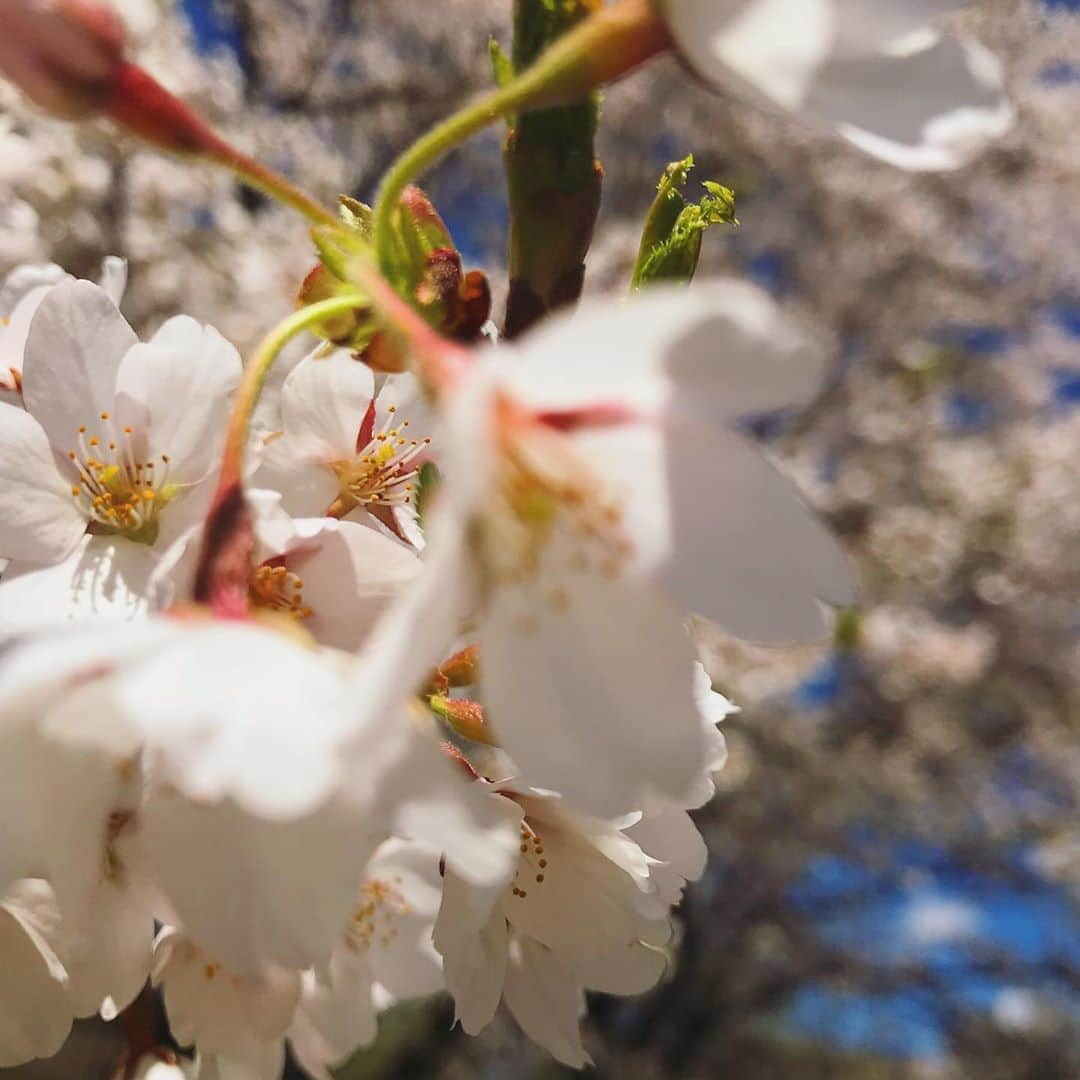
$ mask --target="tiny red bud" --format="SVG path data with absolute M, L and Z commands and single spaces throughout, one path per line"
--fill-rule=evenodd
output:
M 462 687 L 474 684 L 479 679 L 479 648 L 475 644 L 461 650 L 442 663 L 437 670 L 438 675 L 445 679 L 448 686 L 457 687 Z
M 124 64 L 125 33 L 122 23 L 111 9 L 92 0 L 3 0 L 3 27 L 0 33 L 0 73 L 15 84 L 36 104 L 58 116 L 74 120 L 98 111 L 113 93 Z

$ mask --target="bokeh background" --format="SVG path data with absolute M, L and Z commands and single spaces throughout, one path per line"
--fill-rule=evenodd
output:
M 787 654 L 757 650 L 701 632 L 711 675 L 744 711 L 725 722 L 731 756 L 715 801 L 697 816 L 713 852 L 704 880 L 690 889 L 679 920 L 684 941 L 669 980 L 645 999 L 592 998 L 586 1039 L 600 1077 L 1080 1078 L 1080 740 L 1080 12 L 1076 0 L 1000 0 L 965 15 L 969 27 L 1003 57 L 1021 116 L 1016 131 L 971 167 L 949 176 L 909 176 L 698 88 L 673 61 L 659 63 L 606 94 L 600 140 L 606 194 L 586 288 L 625 292 L 641 221 L 663 165 L 694 151 L 697 173 L 735 188 L 741 225 L 708 234 L 702 272 L 739 272 L 764 285 L 825 342 L 836 362 L 826 389 L 806 413 L 764 418 L 756 432 L 836 529 L 858 564 L 865 608 L 840 626 L 835 647 Z M 145 66 L 242 144 L 329 201 L 340 191 L 368 199 L 388 159 L 456 103 L 489 84 L 488 37 L 508 43 L 509 0 L 119 0 Z M 225 177 L 162 158 L 102 129 L 73 128 L 35 115 L 0 85 L 0 272 L 23 261 L 52 259 L 89 278 L 107 252 L 125 255 L 132 271 L 124 311 L 141 331 L 182 310 L 214 324 L 243 348 L 286 311 L 311 257 L 301 224 Z M 564 1074 L 501 1019 L 476 1041 L 451 1030 L 451 1004 L 437 1000 L 387 1015 L 379 1041 L 340 1074 L 349 1078 L 555 1077 Z M 506 225 L 498 129 L 454 152 L 426 181 L 468 262 L 488 270 L 501 297 Z M 107 1078 L 117 1034 L 85 1023 L 62 1058 L 3 1076 Z

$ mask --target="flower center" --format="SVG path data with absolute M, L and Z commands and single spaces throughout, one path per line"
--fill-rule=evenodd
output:
M 301 621 L 314 615 L 313 609 L 304 602 L 303 591 L 304 583 L 300 577 L 280 564 L 264 563 L 253 571 L 249 585 L 249 598 L 252 606 L 285 614 Z
M 409 915 L 413 910 L 401 891 L 402 878 L 396 874 L 392 879 L 373 878 L 364 883 L 360 902 L 354 911 L 346 930 L 346 945 L 354 951 L 366 951 L 374 944 L 387 946 L 397 937 L 398 931 L 394 924 L 398 919 Z
M 574 574 L 590 574 L 613 578 L 619 574 L 633 549 L 622 527 L 623 508 L 582 454 L 559 432 L 538 424 L 507 432 L 485 522 L 486 557 L 496 587 L 535 586 L 541 578 L 550 584 L 542 596 L 549 609 L 559 612 L 569 606 Z
M 420 468 L 413 461 L 430 443 L 430 438 L 414 439 L 405 434 L 410 421 L 396 422 L 396 406 L 390 405 L 387 409 L 387 418 L 381 430 L 372 432 L 366 443 L 359 447 L 354 458 L 332 463 L 331 467 L 337 476 L 343 496 L 362 506 L 391 506 L 408 504 L 412 500 L 415 489 L 415 478 Z
M 120 535 L 137 542 L 153 544 L 157 537 L 160 512 L 177 493 L 178 485 L 169 483 L 169 455 L 161 454 L 157 461 L 137 461 L 133 447 L 133 431 L 129 426 L 117 431 L 108 412 L 101 412 L 101 435 L 90 435 L 85 425 L 78 427 L 76 447 L 66 453 L 78 480 L 71 485 L 71 494 L 95 531 Z

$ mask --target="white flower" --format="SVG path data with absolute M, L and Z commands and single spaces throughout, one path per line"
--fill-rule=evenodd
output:
M 55 910 L 46 939 L 63 970 L 69 1015 L 80 1016 L 123 1008 L 135 997 L 148 974 L 153 921 L 148 903 L 118 853 L 118 842 L 137 812 L 141 780 L 137 750 L 131 735 L 118 724 L 106 723 L 104 732 L 89 731 L 86 724 L 99 702 L 97 685 L 85 676 L 104 660 L 97 642 L 64 641 L 64 647 L 43 647 L 28 654 L 18 649 L 5 665 L 0 719 L 0 809 L 5 825 L 0 837 L 0 889 L 25 888 L 26 878 L 47 883 L 48 895 L 35 893 L 38 910 Z
M 789 111 L 816 128 L 831 128 L 863 150 L 899 167 L 915 170 L 953 169 L 965 163 L 988 141 L 1001 135 L 1010 127 L 1014 113 L 1003 95 L 1000 67 L 994 57 L 978 44 L 944 35 L 932 25 L 936 15 L 966 5 L 956 0 L 660 0 L 660 5 L 681 54 L 702 79 Z
M 249 1043 L 266 1046 L 265 1059 L 276 1062 L 279 1076 L 284 1057 L 282 1041 L 300 997 L 301 977 L 299 972 L 280 968 L 269 968 L 255 976 L 240 976 L 231 972 L 187 937 L 173 928 L 165 927 L 155 940 L 153 981 L 161 986 L 172 1032 L 181 1045 L 196 1045 L 202 1054 L 242 1056 Z
M 531 784 L 563 793 L 576 807 L 605 818 L 646 805 L 655 797 L 686 806 L 708 747 L 692 691 L 693 651 L 682 625 L 685 611 L 697 611 L 745 637 L 776 643 L 824 634 L 821 600 L 844 605 L 853 599 L 848 565 L 829 534 L 804 506 L 793 488 L 734 427 L 740 416 L 804 399 L 819 382 L 819 361 L 764 294 L 740 282 L 720 282 L 691 290 L 658 290 L 626 306 L 602 302 L 548 322 L 540 331 L 479 367 L 448 408 L 441 502 L 433 508 L 427 564 L 418 586 L 387 621 L 383 640 L 371 648 L 399 658 L 398 678 L 420 680 L 455 636 L 460 616 L 475 609 L 481 660 L 481 696 L 498 740 Z
M 514 828 L 400 707 L 359 723 L 355 695 L 365 693 L 353 660 L 250 624 L 156 618 L 136 624 L 98 622 L 12 647 L 0 672 L 0 810 L 11 827 L 0 838 L 0 886 L 24 877 L 42 877 L 55 889 L 63 912 L 103 921 L 108 913 L 99 897 L 105 886 L 136 886 L 157 919 L 174 926 L 240 977 L 256 976 L 273 966 L 301 969 L 327 961 L 353 906 L 365 865 L 379 844 L 392 835 L 429 844 L 471 881 L 484 884 L 504 873 L 514 850 Z M 117 963 L 127 955 L 104 935 L 99 944 Z M 66 791 L 62 806 L 52 808 L 57 783 Z
M 43 881 L 28 880 L 17 883 L 0 896 L 0 958 L 5 974 L 0 986 L 0 1067 L 8 1067 L 55 1054 L 66 1039 L 74 1014 L 67 992 L 67 975 L 48 939 L 59 923 L 60 916 L 48 885 Z
M 442 893 L 438 853 L 430 848 L 393 839 L 382 844 L 368 865 L 360 897 L 335 951 L 323 969 L 305 972 L 300 1003 L 289 1034 L 295 1056 L 313 1076 L 325 1076 L 327 1068 L 342 1063 L 354 1050 L 375 1038 L 377 1013 L 391 1003 L 432 993 L 444 987 L 440 961 L 431 937 Z
M 375 1037 L 377 1012 L 395 1001 L 424 995 L 442 988 L 441 962 L 432 942 L 432 929 L 441 897 L 440 858 L 434 850 L 392 840 L 382 844 L 365 869 L 363 882 L 348 920 L 342 925 L 334 951 L 325 964 L 303 971 L 271 966 L 254 975 L 239 976 L 180 931 L 164 928 L 155 943 L 154 983 L 161 986 L 172 1032 L 180 1043 L 197 1047 L 200 1063 L 199 1075 L 230 1074 L 279 1080 L 287 1035 L 298 1061 L 314 1076 L 320 1077 Z
M 414 510 L 418 468 L 429 452 L 432 430 L 431 418 L 412 375 L 388 376 L 377 393 L 372 370 L 340 348 L 326 355 L 318 350 L 302 360 L 286 378 L 281 391 L 282 433 L 268 436 L 254 484 L 281 492 L 285 511 L 297 517 L 319 517 L 332 510 L 335 516 L 381 525 L 417 546 L 423 545 Z
M 138 610 L 152 563 L 152 550 L 162 550 L 200 515 L 213 485 L 205 482 L 216 465 L 232 392 L 240 376 L 240 360 L 234 348 L 212 329 L 183 316 L 171 319 L 145 344 L 140 343 L 105 291 L 88 282 L 72 280 L 53 286 L 37 308 L 26 343 L 22 388 L 25 411 L 0 403 L 0 554 L 13 559 L 0 586 L 0 628 L 9 631 L 82 614 L 131 613 Z
M 695 660 L 693 675 L 693 692 L 704 731 L 706 751 L 701 763 L 701 770 L 682 808 L 689 809 L 701 806 L 708 802 L 715 793 L 714 775 L 723 768 L 727 760 L 727 749 L 725 739 L 717 727 L 726 717 L 740 710 L 725 697 L 713 689 L 711 680 L 702 664 Z
M 24 350 L 32 318 L 44 297 L 59 282 L 75 279 L 56 264 L 24 264 L 11 270 L 0 285 L 0 391 L 17 391 L 21 380 Z M 103 260 L 99 284 L 116 306 L 120 305 L 126 283 L 127 265 L 123 259 L 110 255 Z
M 469 886 L 448 869 L 433 940 L 443 959 L 447 987 L 454 996 L 458 1019 L 467 1032 L 475 1034 L 491 1020 L 501 998 L 528 1036 L 570 1067 L 581 1067 L 588 1062 L 578 1029 L 586 988 L 624 996 L 645 991 L 662 976 L 667 962 L 663 948 L 672 935 L 668 907 L 679 898 L 671 883 L 701 874 L 704 846 L 684 812 L 657 822 L 648 834 L 649 851 L 631 838 L 629 828 L 641 815 L 612 823 L 575 814 L 558 799 L 527 789 L 516 791 L 504 787 L 490 797 L 512 803 L 519 812 L 519 857 L 512 878 L 486 889 Z M 660 883 L 655 876 L 657 868 L 669 874 Z
M 265 552 L 251 574 L 250 597 L 254 609 L 280 612 L 296 619 L 321 644 L 352 652 L 359 649 L 388 605 L 421 571 L 421 563 L 410 547 L 370 527 L 355 522 L 324 519 L 296 519 L 293 538 L 272 553 Z

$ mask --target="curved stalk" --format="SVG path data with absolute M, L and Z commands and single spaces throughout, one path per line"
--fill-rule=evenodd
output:
M 582 97 L 591 90 L 624 75 L 670 45 L 670 37 L 651 0 L 621 0 L 615 5 L 596 12 L 546 49 L 536 62 L 514 79 L 467 106 L 423 135 L 390 166 L 380 185 L 373 212 L 373 246 L 381 268 L 385 268 L 394 211 L 405 188 L 443 154 L 497 120 L 518 112 L 554 105 Z
M 269 372 L 284 346 L 295 336 L 314 324 L 365 305 L 368 301 L 359 293 L 330 298 L 301 309 L 278 324 L 263 340 L 246 366 L 235 399 L 227 430 L 218 485 L 205 522 L 203 539 L 193 590 L 193 601 L 210 605 L 218 616 L 237 618 L 246 617 L 248 610 L 248 586 L 254 537 L 243 491 L 244 470 L 251 420 Z

